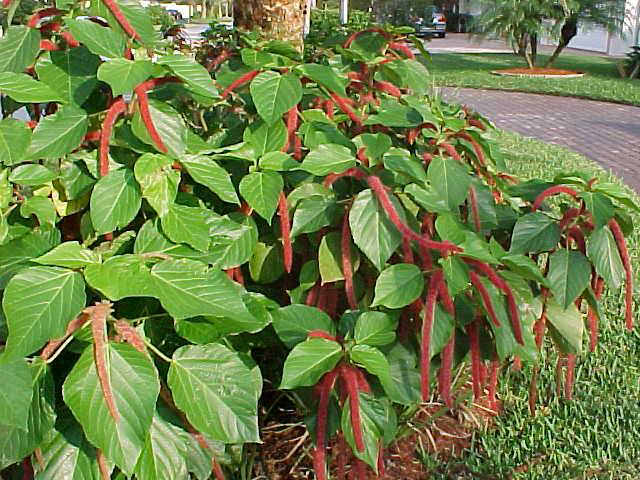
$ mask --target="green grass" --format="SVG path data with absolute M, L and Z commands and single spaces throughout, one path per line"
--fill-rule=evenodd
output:
M 520 373 L 509 372 L 501 380 L 500 395 L 505 409 L 492 430 L 475 434 L 473 444 L 463 457 L 436 468 L 434 478 L 513 479 L 559 480 L 588 479 L 634 480 L 640 477 L 640 328 L 629 334 L 624 329 L 622 292 L 607 291 L 603 297 L 608 320 L 601 322 L 600 342 L 595 353 L 584 352 L 578 363 L 573 403 L 556 398 L 554 369 L 556 357 L 551 346 L 547 344 L 548 357 L 542 367 L 542 375 L 538 382 L 539 396 L 537 417 L 530 417 L 528 409 L 528 380 L 531 374 L 529 366 Z M 603 180 L 621 182 L 584 157 L 563 148 L 524 138 L 502 131 L 498 136 L 512 171 L 525 178 L 538 177 L 550 179 L 559 171 L 578 170 L 591 172 Z M 635 269 L 640 269 L 640 233 L 637 228 L 628 244 Z M 636 326 L 640 323 L 636 304 Z
M 432 73 L 435 86 L 448 86 L 495 89 L 542 93 L 565 96 L 571 96 L 616 102 L 640 106 L 640 80 L 632 80 L 620 78 L 616 65 L 617 59 L 595 56 L 561 55 L 554 65 L 556 68 L 582 71 L 588 74 L 581 78 L 545 79 L 510 77 L 501 77 L 491 74 L 491 70 L 527 66 L 521 58 L 508 54 L 433 54 L 431 64 L 426 63 Z M 542 55 L 538 64 L 543 63 L 546 56 Z

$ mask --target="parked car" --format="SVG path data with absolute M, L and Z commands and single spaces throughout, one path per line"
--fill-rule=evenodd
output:
M 414 15 L 411 20 L 415 30 L 416 35 L 421 36 L 437 36 L 444 39 L 446 35 L 446 28 L 447 22 L 444 13 L 435 6 L 429 6 L 424 9 L 421 15 Z
M 175 21 L 179 21 L 183 19 L 183 17 L 181 13 L 177 10 L 173 9 L 167 9 L 167 12 L 172 16 Z

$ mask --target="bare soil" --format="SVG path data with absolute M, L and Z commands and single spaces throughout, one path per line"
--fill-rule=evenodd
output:
M 571 76 L 582 75 L 584 72 L 551 68 L 536 67 L 532 69 L 526 68 L 514 68 L 497 70 L 493 73 L 507 75 L 516 75 L 536 77 L 537 76 Z

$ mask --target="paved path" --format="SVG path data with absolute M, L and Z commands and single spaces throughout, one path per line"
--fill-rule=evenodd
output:
M 514 92 L 468 89 L 444 88 L 440 90 L 444 98 L 450 101 L 465 104 L 483 114 L 502 129 L 514 131 L 525 136 L 567 147 L 592 159 L 606 169 L 611 170 L 638 192 L 640 192 L 640 107 L 636 107 L 581 99 Z

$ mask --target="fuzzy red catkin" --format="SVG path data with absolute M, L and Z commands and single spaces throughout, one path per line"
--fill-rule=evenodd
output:
M 455 136 L 459 138 L 463 139 L 469 142 L 472 146 L 478 161 L 481 166 L 486 166 L 486 160 L 484 151 L 478 142 L 471 135 L 466 132 L 458 132 Z
M 541 349 L 545 331 L 546 327 L 546 311 L 547 310 L 543 309 L 542 315 L 536 322 L 534 326 L 535 339 L 536 345 L 539 351 Z
M 212 470 L 214 474 L 216 480 L 225 480 L 225 477 L 220 464 L 219 463 L 216 459 L 216 458 L 212 456 L 211 460 L 212 464 Z
M 366 147 L 360 147 L 362 148 L 358 149 L 357 155 L 357 159 L 366 166 L 368 166 L 369 165 L 369 161 L 367 156 L 366 155 Z
M 316 428 L 316 446 L 313 455 L 313 462 L 317 480 L 326 480 L 326 468 L 325 464 L 326 446 L 326 437 L 328 418 L 328 408 L 330 399 L 330 395 L 334 385 L 338 370 L 333 370 L 326 373 L 318 385 L 317 391 L 319 398 Z
M 8 8 L 11 5 L 12 1 L 13 0 L 2 0 L 2 5 L 4 8 Z
M 371 393 L 371 389 L 369 384 L 362 370 L 354 366 L 354 370 L 357 378 L 359 391 L 361 391 L 367 393 Z
M 324 286 L 319 286 L 318 291 L 318 298 L 316 303 L 316 307 L 321 310 L 327 313 L 327 290 L 328 286 L 326 285 L 322 285 Z
M 244 276 L 243 278 L 242 270 L 240 266 L 238 266 L 233 269 L 233 280 L 241 285 L 245 286 Z
M 402 240 L 403 256 L 403 261 L 404 263 L 413 264 L 414 262 L 414 258 L 413 251 L 411 245 L 410 240 L 405 237 L 404 236 Z
M 455 329 L 450 339 L 441 352 L 441 364 L 438 376 L 438 386 L 440 394 L 445 403 L 449 408 L 453 408 L 453 400 L 451 392 L 452 373 L 454 352 L 455 352 Z
M 608 224 L 616 242 L 625 271 L 626 276 L 625 295 L 626 302 L 625 315 L 625 320 L 626 328 L 630 331 L 633 327 L 633 315 L 632 311 L 633 301 L 633 273 L 629 254 L 623 232 L 615 219 L 611 219 Z
M 343 377 L 349 400 L 351 422 L 356 449 L 360 452 L 364 451 L 365 447 L 361 423 L 360 412 L 358 380 L 355 368 L 349 365 L 343 364 L 341 370 L 341 376 Z
M 475 229 L 477 233 L 481 233 L 482 231 L 480 218 L 477 198 L 475 189 L 472 185 L 469 189 L 469 196 L 471 207 L 471 211 Z
M 443 304 L 444 308 L 451 316 L 455 317 L 455 306 L 452 297 L 451 297 L 446 283 L 443 276 L 438 283 L 438 295 Z
M 294 135 L 294 159 L 299 161 L 302 160 L 302 143 L 301 139 L 298 135 Z
M 402 53 L 408 58 L 413 60 L 415 57 L 414 53 L 412 52 L 410 48 L 406 43 L 396 42 L 392 42 L 389 44 L 389 48 L 393 50 L 398 51 Z
M 62 32 L 61 35 L 67 44 L 69 48 L 75 48 L 80 46 L 80 44 L 70 32 Z
M 116 1 L 117 0 L 102 0 L 105 6 L 109 9 L 120 25 L 125 32 L 132 38 L 136 40 L 140 38 L 139 34 L 133 27 L 129 21 L 124 15 Z
M 49 22 L 39 27 L 41 34 L 56 32 L 60 31 L 61 27 L 61 26 L 60 22 Z
M 345 42 L 343 45 L 344 48 L 348 48 L 357 37 L 365 33 L 375 32 L 380 34 L 387 39 L 391 39 L 391 35 L 383 29 L 379 27 L 372 27 L 367 29 L 353 33 Z
M 513 371 L 520 371 L 522 368 L 522 362 L 520 357 L 516 355 L 513 359 L 512 368 Z
M 433 156 L 429 153 L 425 152 L 422 154 L 422 158 L 426 167 L 427 166 L 431 163 L 432 159 L 433 161 Z
M 333 119 L 334 117 L 334 111 L 335 105 L 333 101 L 333 100 L 328 99 L 322 103 L 322 106 L 325 112 L 329 119 Z
M 323 186 L 327 188 L 331 187 L 331 185 L 341 178 L 347 177 L 351 177 L 359 180 L 365 178 L 366 174 L 363 171 L 356 167 L 352 167 L 344 172 L 337 174 L 332 173 L 328 175 L 323 182 Z
M 338 299 L 338 293 L 335 284 L 327 284 L 326 287 L 326 295 L 325 310 L 328 316 L 332 318 L 336 318 Z
M 489 317 L 496 327 L 500 327 L 501 323 L 498 318 L 493 305 L 490 295 L 488 291 L 482 282 L 478 274 L 474 271 L 470 271 L 469 274 L 472 285 L 474 286 L 480 295 L 483 304 L 489 316 Z
M 138 351 L 145 354 L 147 353 L 145 344 L 143 340 L 138 333 L 134 327 L 124 320 L 118 319 L 115 324 L 116 331 L 119 333 L 123 340 L 130 344 L 132 346 Z
M 41 50 L 50 51 L 55 51 L 60 50 L 59 46 L 54 43 L 50 40 L 45 39 L 40 41 L 40 48 Z
M 356 310 L 358 306 L 353 281 L 353 273 L 351 255 L 351 234 L 348 211 L 345 211 L 342 228 L 341 243 L 342 265 L 345 288 L 345 292 L 349 306 L 352 310 Z
M 90 318 L 87 313 L 82 313 L 71 321 L 68 323 L 64 336 L 58 339 L 50 340 L 42 351 L 40 355 L 41 359 L 46 362 L 51 356 L 66 339 L 77 330 L 83 326 Z
M 419 250 L 422 263 L 423 270 L 429 270 L 433 269 L 433 262 L 430 251 L 424 245 L 420 243 L 419 245 Z M 421 226 L 421 231 L 422 235 L 429 239 L 431 238 L 431 227 L 433 227 L 432 219 L 430 214 L 425 213 L 422 219 Z
M 577 226 L 573 226 L 568 230 L 567 235 L 567 240 L 572 239 L 574 240 L 578 248 L 582 253 L 586 254 L 586 245 L 584 235 L 581 229 Z
M 469 338 L 471 359 L 471 371 L 472 385 L 474 400 L 478 401 L 482 395 L 482 386 L 480 376 L 481 354 L 480 350 L 479 333 L 478 328 L 479 324 L 479 320 L 477 318 L 466 326 L 466 331 Z
M 565 399 L 570 401 L 571 399 L 572 401 L 573 387 L 575 377 L 576 355 L 574 354 L 567 354 L 567 367 L 564 387 L 565 391 Z
M 290 109 L 287 114 L 287 137 L 286 142 L 281 151 L 286 153 L 289 149 L 293 140 L 294 140 L 298 126 L 298 106 L 296 105 Z
M 96 453 L 96 459 L 98 464 L 100 476 L 101 476 L 101 480 L 110 480 L 111 477 L 106 458 L 101 450 L 97 448 Z
M 402 95 L 402 93 L 398 87 L 389 82 L 383 81 L 376 81 L 373 85 L 374 88 L 395 97 L 400 98 Z
M 595 351 L 597 345 L 598 335 L 598 325 L 599 319 L 596 310 L 589 306 L 588 311 L 588 319 L 590 334 L 590 351 L 593 352 Z M 603 291 L 604 285 L 604 279 L 601 277 L 597 277 L 595 280 L 595 284 L 594 293 L 597 301 L 600 299 Z
M 356 474 L 355 476 L 356 480 L 367 480 L 366 471 L 366 464 L 361 460 L 356 458 L 354 461 L 355 472 Z
M 149 108 L 148 97 L 146 91 L 141 83 L 141 85 L 136 86 L 135 91 L 137 98 L 141 117 L 149 134 L 157 149 L 163 153 L 167 153 L 168 149 L 162 140 L 152 120 Z
M 497 401 L 496 396 L 497 390 L 498 376 L 500 368 L 500 362 L 497 360 L 493 360 L 490 365 L 490 374 L 488 390 L 488 396 L 492 409 L 497 411 Z
M 112 131 L 114 125 L 119 116 L 126 111 L 126 104 L 122 97 L 118 97 L 108 110 L 102 125 L 101 134 L 99 153 L 100 153 L 100 177 L 107 175 L 109 170 L 109 144 Z
M 120 417 L 111 388 L 108 370 L 106 365 L 105 352 L 106 343 L 105 340 L 106 319 L 111 311 L 111 305 L 108 303 L 101 303 L 84 310 L 91 318 L 91 323 L 93 339 L 93 345 L 94 359 L 96 371 L 104 398 L 109 412 L 115 422 L 119 421 Z
M 367 183 L 372 190 L 391 221 L 396 227 L 402 235 L 412 240 L 422 244 L 427 248 L 439 250 L 444 254 L 462 252 L 462 249 L 456 245 L 448 241 L 442 242 L 437 242 L 426 238 L 418 234 L 412 230 L 405 224 L 401 220 L 381 180 L 376 176 L 367 176 Z
M 421 387 L 422 401 L 427 402 L 430 395 L 430 373 L 431 351 L 430 346 L 433 323 L 434 319 L 436 302 L 438 294 L 438 283 L 443 279 L 443 274 L 441 270 L 437 270 L 431 277 L 428 288 L 427 297 L 424 309 L 424 315 L 421 336 L 421 356 L 420 360 L 421 372 Z
M 530 414 L 531 416 L 535 416 L 536 412 L 536 407 L 538 395 L 537 385 L 538 369 L 536 366 L 533 370 L 529 388 L 529 399 L 528 399 Z
M 458 161 L 462 161 L 461 157 L 454 147 L 450 144 L 446 142 L 442 142 L 437 146 L 443 148 L 451 158 L 453 158 Z
M 235 80 L 225 89 L 221 95 L 222 98 L 224 99 L 234 90 L 240 86 L 252 80 L 260 73 L 258 70 L 254 70 L 245 74 L 241 76 Z
M 532 207 L 532 211 L 536 211 L 548 197 L 556 195 L 563 193 L 571 196 L 577 199 L 578 195 L 577 191 L 572 188 L 562 185 L 556 185 L 545 190 L 539 194 L 536 198 Z
M 223 63 L 229 58 L 231 57 L 231 51 L 227 50 L 228 49 L 223 49 L 219 55 L 208 64 L 207 69 L 210 73 L 211 72 L 218 68 L 217 67 Z
M 291 228 L 288 208 L 286 196 L 284 192 L 280 192 L 278 204 L 278 214 L 280 218 L 280 225 L 282 240 L 285 269 L 287 273 L 291 272 L 293 257 L 292 245 L 290 231 Z
M 379 447 L 378 454 L 377 464 L 378 472 L 379 477 L 384 477 L 386 472 L 386 470 L 384 460 L 384 452 L 382 444 L 382 442 Z
M 560 229 L 564 229 L 575 219 L 581 214 L 581 210 L 578 208 L 569 208 L 564 214 L 562 218 L 559 223 Z
M 413 145 L 418 136 L 420 132 L 420 129 L 416 128 L 412 128 L 414 129 L 409 129 L 406 134 L 406 138 L 407 142 L 409 145 Z
M 349 105 L 349 99 L 344 98 L 340 96 L 333 92 L 330 94 L 332 99 L 341 111 L 347 115 L 351 121 L 355 123 L 356 125 L 361 126 L 363 121 L 354 112 Z
M 318 284 L 315 284 L 310 290 L 308 294 L 307 295 L 305 304 L 308 306 L 315 306 L 317 302 L 318 298 L 319 290 L 320 288 Z
M 64 12 L 54 7 L 48 7 L 50 8 L 45 8 L 38 11 L 33 14 L 29 19 L 27 23 L 27 27 L 32 28 L 36 28 L 36 27 L 41 19 L 46 17 L 59 15 Z
M 470 118 L 468 121 L 469 125 L 480 129 L 483 131 L 486 131 L 486 126 L 479 120 L 474 118 Z

